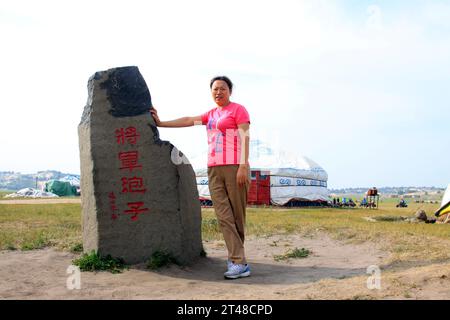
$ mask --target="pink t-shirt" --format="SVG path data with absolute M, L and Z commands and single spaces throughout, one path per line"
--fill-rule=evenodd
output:
M 208 140 L 208 167 L 223 165 L 231 165 L 240 163 L 241 151 L 241 138 L 238 132 L 238 124 L 250 123 L 249 115 L 245 107 L 232 101 L 230 104 L 224 107 L 217 107 L 201 115 L 202 124 L 206 125 Z

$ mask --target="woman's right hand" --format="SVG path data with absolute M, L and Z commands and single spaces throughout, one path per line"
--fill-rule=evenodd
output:
M 156 126 L 160 126 L 161 122 L 158 115 L 157 114 L 157 110 L 155 108 L 151 108 L 153 109 L 150 109 L 150 111 L 155 122 Z

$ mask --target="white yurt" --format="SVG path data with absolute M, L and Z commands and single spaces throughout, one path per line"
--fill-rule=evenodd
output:
M 329 199 L 329 192 L 327 188 L 327 184 L 328 176 L 326 171 L 314 161 L 304 156 L 297 155 L 293 152 L 279 150 L 259 140 L 250 140 L 250 150 L 249 161 L 251 168 L 251 184 L 249 194 L 249 203 L 260 204 L 285 205 L 296 201 L 300 203 L 315 202 L 327 202 Z M 199 194 L 200 200 L 210 200 L 206 163 L 206 156 L 193 159 L 192 164 L 196 173 L 197 186 Z

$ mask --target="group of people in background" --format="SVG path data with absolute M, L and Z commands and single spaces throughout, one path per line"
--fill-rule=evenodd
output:
M 355 207 L 356 205 L 352 198 L 341 197 L 343 198 L 335 197 L 332 201 L 333 207 Z

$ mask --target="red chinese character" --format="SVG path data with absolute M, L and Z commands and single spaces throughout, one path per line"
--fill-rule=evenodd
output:
M 123 145 L 125 142 L 125 140 L 132 145 L 135 145 L 140 135 L 137 131 L 135 127 L 129 127 L 124 130 L 123 128 L 117 129 L 115 130 L 116 138 L 117 143 Z
M 120 152 L 119 155 L 119 160 L 121 161 L 121 165 L 120 169 L 129 169 L 131 173 L 132 170 L 136 168 L 143 168 L 141 167 L 143 166 L 138 164 L 138 151 L 131 151 L 127 152 Z
M 143 178 L 138 177 L 135 177 L 131 178 L 122 178 L 122 193 L 145 193 L 146 191 L 143 184 Z
M 116 129 L 115 131 L 117 144 L 122 145 L 125 143 L 125 133 L 123 128 L 119 128 L 121 129 Z
M 111 216 L 112 220 L 116 220 L 118 218 L 118 214 L 115 213 L 119 210 L 118 209 L 115 203 L 116 196 L 115 196 L 114 192 L 110 192 L 108 195 L 109 200 L 110 208 L 112 211 L 113 212 Z
M 140 207 L 144 206 L 144 202 L 130 202 L 132 203 L 127 203 L 127 204 L 130 209 L 123 212 L 126 214 L 132 214 L 131 220 L 136 221 L 138 218 L 138 214 L 140 214 L 149 211 L 149 209 L 147 208 L 142 208 Z

